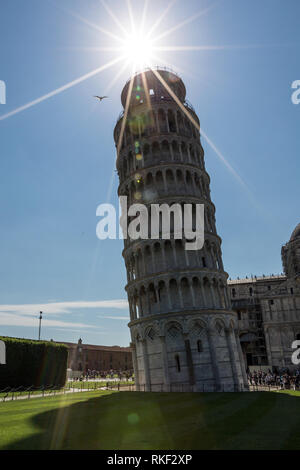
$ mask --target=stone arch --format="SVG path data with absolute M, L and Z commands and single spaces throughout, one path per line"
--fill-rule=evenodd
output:
M 181 365 L 180 358 L 179 354 L 175 354 L 175 357 L 176 369 L 179 374 L 181 371 Z
M 219 293 L 221 306 L 222 308 L 226 308 L 227 306 L 227 284 L 226 286 L 221 278 L 218 283 L 219 289 Z
M 161 148 L 162 158 L 166 158 L 168 160 L 170 156 L 170 146 L 168 141 L 167 140 L 163 140 L 161 146 Z
M 211 244 L 209 240 L 205 240 L 204 245 L 204 250 L 206 259 L 207 267 L 212 268 L 214 267 L 213 259 L 212 258 L 211 248 Z
M 214 301 L 215 305 L 213 305 L 217 308 L 221 308 L 222 304 L 222 300 L 220 296 L 218 286 L 219 288 L 218 281 L 214 276 L 211 281 L 211 286 L 214 293 Z
M 151 323 L 146 326 L 144 330 L 144 338 L 149 339 L 152 341 L 154 341 L 156 337 L 157 338 L 159 333 L 155 324 L 156 323 Z
M 181 143 L 181 146 L 182 158 L 184 162 L 188 162 L 189 161 L 188 154 L 188 149 L 186 144 L 183 140 Z
M 153 177 L 152 172 L 148 172 L 150 173 L 147 173 L 146 178 L 146 182 L 145 180 L 146 186 L 152 186 L 153 184 Z
M 175 249 L 177 261 L 177 267 L 181 268 L 185 268 L 186 266 L 186 258 L 184 245 L 182 240 L 180 239 L 176 239 L 175 242 Z
M 181 112 L 179 111 L 177 111 L 177 118 L 178 128 L 178 132 L 182 134 L 182 132 L 183 134 L 185 129 L 184 126 L 184 120 Z
M 153 135 L 156 131 L 156 125 L 155 118 L 154 114 L 152 110 L 151 110 L 146 113 L 147 130 L 147 135 Z
M 211 284 L 209 279 L 206 275 L 203 279 L 203 287 L 206 303 L 207 307 L 213 308 L 211 307 L 215 306 L 212 304 L 214 304 L 211 291 Z
M 138 327 L 132 329 L 132 338 L 133 342 L 138 343 L 136 342 L 140 342 L 142 338 L 140 330 Z
M 152 281 L 149 285 L 148 289 L 149 299 L 150 312 L 151 314 L 156 313 L 158 313 L 159 307 L 159 301 L 154 283 Z
M 176 279 L 172 278 L 169 282 L 169 289 L 171 300 L 171 302 L 173 310 L 176 310 L 181 308 L 180 296 L 179 295 L 178 285 Z
M 204 305 L 201 289 L 201 281 L 198 276 L 193 276 L 192 281 L 192 286 L 194 293 L 195 299 L 195 303 L 196 307 L 203 307 Z
M 168 311 L 169 307 L 168 300 L 167 289 L 166 284 L 164 280 L 160 280 L 158 283 L 158 295 L 160 303 L 160 308 L 162 312 L 167 311 Z
M 192 298 L 191 293 L 190 285 L 189 280 L 187 277 L 183 277 L 180 281 L 180 286 L 183 304 L 183 307 L 186 308 L 192 308 L 193 306 Z
M 138 273 L 139 277 L 141 277 L 145 275 L 143 265 L 143 256 L 142 249 L 139 247 L 136 252 L 136 258 Z
M 196 161 L 194 148 L 192 144 L 190 144 L 189 148 L 191 160 L 194 164 Z
M 179 147 L 177 141 L 173 140 L 172 143 L 172 147 L 173 157 L 175 161 L 179 161 L 181 160 Z
M 144 249 L 144 257 L 145 261 L 146 273 L 148 275 L 154 272 L 153 262 L 152 255 L 151 247 L 150 245 L 146 245 Z
M 140 135 L 140 124 L 137 116 L 133 116 L 129 117 L 129 125 L 131 133 L 133 140 L 138 139 L 139 139 Z
M 231 321 L 230 319 L 229 326 L 230 331 L 234 332 L 234 331 L 236 327 L 234 320 L 232 319 Z
M 143 156 L 144 166 L 145 166 L 149 163 L 150 151 L 150 147 L 148 143 L 146 143 L 145 145 L 144 143 L 143 149 L 143 153 L 142 151 Z
M 161 170 L 160 170 L 156 172 L 155 177 L 155 182 L 158 192 L 161 193 L 164 191 L 164 183 L 163 174 Z
M 144 112 L 140 114 L 139 119 L 140 127 L 140 131 L 141 137 L 145 137 L 146 135 L 147 121 L 145 113 Z
M 197 173 L 194 173 L 193 175 L 195 187 L 196 189 L 196 195 L 197 193 L 200 197 L 202 195 L 201 186 L 199 177 Z
M 135 259 L 133 253 L 131 253 L 129 261 L 129 265 L 131 270 L 131 279 L 134 280 L 136 279 L 137 272 L 136 271 L 136 266 Z
M 160 108 L 158 111 L 158 115 L 157 113 L 158 119 L 159 131 L 164 134 L 168 132 L 167 122 L 166 115 L 165 111 L 164 110 Z
M 190 188 L 194 187 L 192 185 L 192 177 L 190 171 L 187 170 L 185 176 L 186 183 L 189 188 Z
M 148 338 L 146 339 L 149 340 L 152 342 L 154 341 L 156 336 L 157 336 L 156 333 L 155 329 L 153 327 L 149 327 L 147 333 L 144 335 Z
M 174 170 L 168 169 L 166 171 L 166 179 L 167 187 L 169 188 L 173 188 L 175 183 L 175 179 L 173 171 Z
M 170 334 L 173 338 L 177 336 L 183 335 L 183 330 L 182 326 L 180 322 L 175 320 L 170 320 L 166 322 L 164 326 L 165 335 L 167 336 Z M 174 329 L 178 330 L 176 331 L 176 333 Z
M 197 164 L 200 166 L 198 167 L 202 167 L 201 156 L 200 158 L 200 153 L 196 148 L 196 158 Z
M 221 336 L 225 336 L 225 332 L 226 326 L 223 320 L 223 319 L 218 318 L 214 320 L 213 327 L 217 334 Z
M 186 119 L 185 123 L 187 131 L 189 137 L 192 137 L 192 129 L 193 125 L 192 125 L 190 120 L 187 116 Z
M 203 319 L 201 318 L 191 319 L 188 325 L 189 333 L 193 333 L 195 336 L 199 337 L 205 334 L 208 326 L 206 321 Z
M 160 155 L 160 147 L 159 142 L 156 141 L 152 143 L 152 156 L 154 161 L 157 161 L 159 159 Z
M 176 177 L 177 187 L 178 191 L 182 191 L 181 192 L 185 190 L 184 177 L 183 173 L 181 169 L 177 169 L 176 172 Z
M 134 289 L 133 294 L 133 305 L 135 318 L 139 319 L 140 318 L 142 317 L 142 314 L 139 302 L 139 298 L 138 293 L 136 289 Z
M 171 240 L 167 240 L 163 243 L 164 257 L 165 255 L 166 264 L 169 269 L 173 269 L 175 265 L 173 250 L 173 248 Z
M 172 133 L 177 133 L 177 129 L 175 116 L 173 111 L 169 109 L 168 112 L 168 117 L 169 131 Z
M 155 259 L 156 269 L 158 272 L 163 271 L 164 271 L 165 268 L 163 260 L 161 243 L 158 241 L 154 243 L 153 248 L 154 257 Z
M 147 314 L 149 314 L 148 303 L 147 293 L 146 289 L 144 285 L 142 285 L 139 290 L 140 304 L 141 304 L 142 316 L 144 316 Z

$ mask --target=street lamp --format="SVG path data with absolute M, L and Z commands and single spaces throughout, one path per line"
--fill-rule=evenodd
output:
M 39 322 L 39 338 L 38 338 L 40 341 L 41 327 L 42 315 L 43 313 L 44 312 L 40 311 Z

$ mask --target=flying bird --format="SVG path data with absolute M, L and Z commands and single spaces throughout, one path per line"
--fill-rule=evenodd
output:
M 99 99 L 100 103 L 103 99 L 108 98 L 108 96 L 96 96 L 98 95 L 94 96 L 95 98 Z

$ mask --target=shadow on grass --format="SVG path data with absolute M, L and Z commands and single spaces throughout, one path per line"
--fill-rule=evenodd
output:
M 300 397 L 283 393 L 269 392 L 234 393 L 155 393 L 121 392 L 93 398 L 38 414 L 30 418 L 34 427 L 39 432 L 29 437 L 11 443 L 6 449 L 120 449 L 161 449 L 165 450 L 188 449 L 257 449 L 300 448 Z

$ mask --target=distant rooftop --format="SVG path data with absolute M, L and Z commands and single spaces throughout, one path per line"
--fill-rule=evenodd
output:
M 234 284 L 240 284 L 255 283 L 259 281 L 267 281 L 269 282 L 277 280 L 285 280 L 286 276 L 283 274 L 278 274 L 274 275 L 252 276 L 240 279 L 239 278 L 235 279 L 230 279 L 227 281 L 229 285 Z
M 131 348 L 129 347 L 123 347 L 115 345 L 113 346 L 93 345 L 81 343 L 81 345 L 82 349 L 87 350 L 98 350 L 114 352 L 131 352 Z M 76 347 L 80 345 L 78 343 L 62 342 L 57 342 L 56 340 L 56 343 L 61 343 L 66 345 L 67 346 L 72 347 Z

